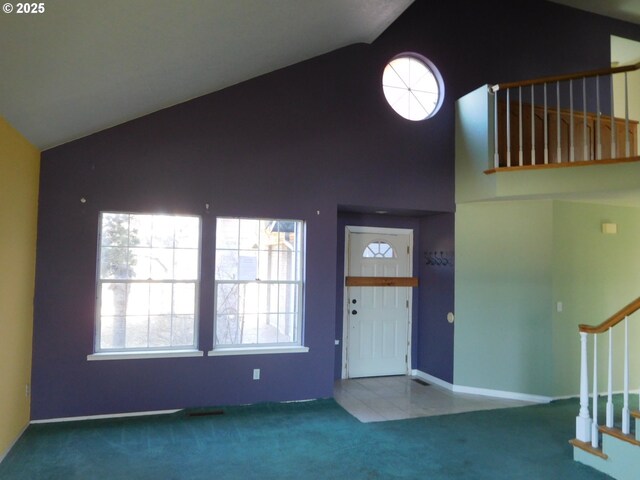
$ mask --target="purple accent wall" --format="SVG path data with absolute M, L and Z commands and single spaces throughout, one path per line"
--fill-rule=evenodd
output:
M 420 224 L 419 271 L 421 286 L 419 293 L 420 315 L 420 327 L 418 333 L 418 343 L 417 369 L 453 384 L 453 353 L 454 325 L 447 322 L 446 317 L 448 312 L 454 312 L 454 268 L 451 262 L 455 265 L 454 239 L 454 214 L 446 213 L 421 218 Z
M 32 419 L 36 419 L 275 400 L 291 400 L 332 396 L 336 359 L 335 339 L 341 302 L 337 286 L 341 252 L 339 206 L 350 205 L 349 211 L 370 212 L 378 208 L 396 212 L 412 212 L 410 218 L 396 221 L 414 223 L 420 231 L 420 247 L 452 244 L 454 200 L 454 101 L 480 85 L 607 66 L 610 33 L 640 40 L 639 28 L 538 0 L 515 2 L 456 0 L 437 2 L 417 1 L 372 45 L 353 45 L 45 151 L 42 156 L 39 208 L 32 384 Z M 287 217 L 305 220 L 308 224 L 305 341 L 311 352 L 299 354 L 88 362 L 86 356 L 93 352 L 97 227 L 100 210 L 143 212 L 171 212 L 201 215 L 203 222 L 202 279 L 200 302 L 199 347 L 206 351 L 212 347 L 214 219 L 216 215 Z M 446 98 L 438 115 L 422 123 L 401 120 L 386 104 L 379 83 L 386 60 L 403 51 L 421 52 L 438 66 L 446 84 Z M 451 382 L 453 341 L 451 328 L 441 324 L 441 314 L 453 308 L 453 274 L 429 271 L 420 264 L 422 287 L 416 292 L 415 367 Z M 252 368 L 262 368 L 261 381 L 251 380 Z

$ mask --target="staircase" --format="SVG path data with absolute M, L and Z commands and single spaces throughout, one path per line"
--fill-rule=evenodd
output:
M 603 426 L 599 427 L 602 440 L 601 448 L 593 448 L 591 444 L 574 439 L 570 441 L 574 448 L 574 460 L 592 467 L 609 475 L 618 480 L 637 480 L 640 475 L 640 436 L 639 432 L 640 412 L 635 411 L 630 413 L 635 421 L 635 435 L 624 435 L 620 429 Z
M 580 408 L 576 421 L 576 438 L 569 441 L 574 446 L 574 460 L 595 468 L 619 480 L 637 480 L 640 476 L 640 411 L 631 411 L 629 405 L 629 338 L 628 331 L 629 317 L 640 308 L 640 297 L 617 312 L 603 323 L 597 326 L 580 325 L 579 330 L 581 345 Z M 613 381 L 613 328 L 620 324 L 624 326 L 623 379 L 623 405 L 620 411 L 621 425 L 614 426 Z M 608 340 L 607 381 L 607 393 L 605 426 L 598 424 L 598 337 L 605 334 Z M 592 336 L 593 350 L 593 376 L 591 401 L 593 406 L 589 411 L 588 360 L 588 337 Z

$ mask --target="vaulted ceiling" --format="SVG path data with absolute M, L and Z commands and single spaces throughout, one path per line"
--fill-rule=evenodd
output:
M 40 149 L 45 149 L 149 113 L 354 43 L 374 41 L 414 0 L 125 0 L 65 0 L 44 2 L 45 12 L 28 14 L 0 13 L 0 114 Z
M 374 41 L 414 0 L 107 0 L 44 1 L 45 12 L 28 14 L 0 13 L 0 114 L 40 149 L 46 149 L 126 121 L 354 43 Z M 636 21 L 640 18 L 640 0 L 557 0 L 562 3 Z

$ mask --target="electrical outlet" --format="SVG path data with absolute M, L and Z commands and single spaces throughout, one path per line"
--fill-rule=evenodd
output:
M 253 369 L 253 380 L 259 380 L 260 378 L 260 369 Z

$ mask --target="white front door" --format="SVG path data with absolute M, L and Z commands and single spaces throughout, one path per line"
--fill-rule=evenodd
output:
M 411 294 L 410 287 L 346 287 L 346 300 L 347 304 L 345 332 L 346 360 L 345 376 L 349 378 L 403 374 L 408 373 Z M 355 227 L 347 227 L 347 276 L 386 277 L 404 277 L 411 276 L 411 267 L 410 254 L 412 235 L 411 230 L 387 229 L 378 229 L 374 232 Z

